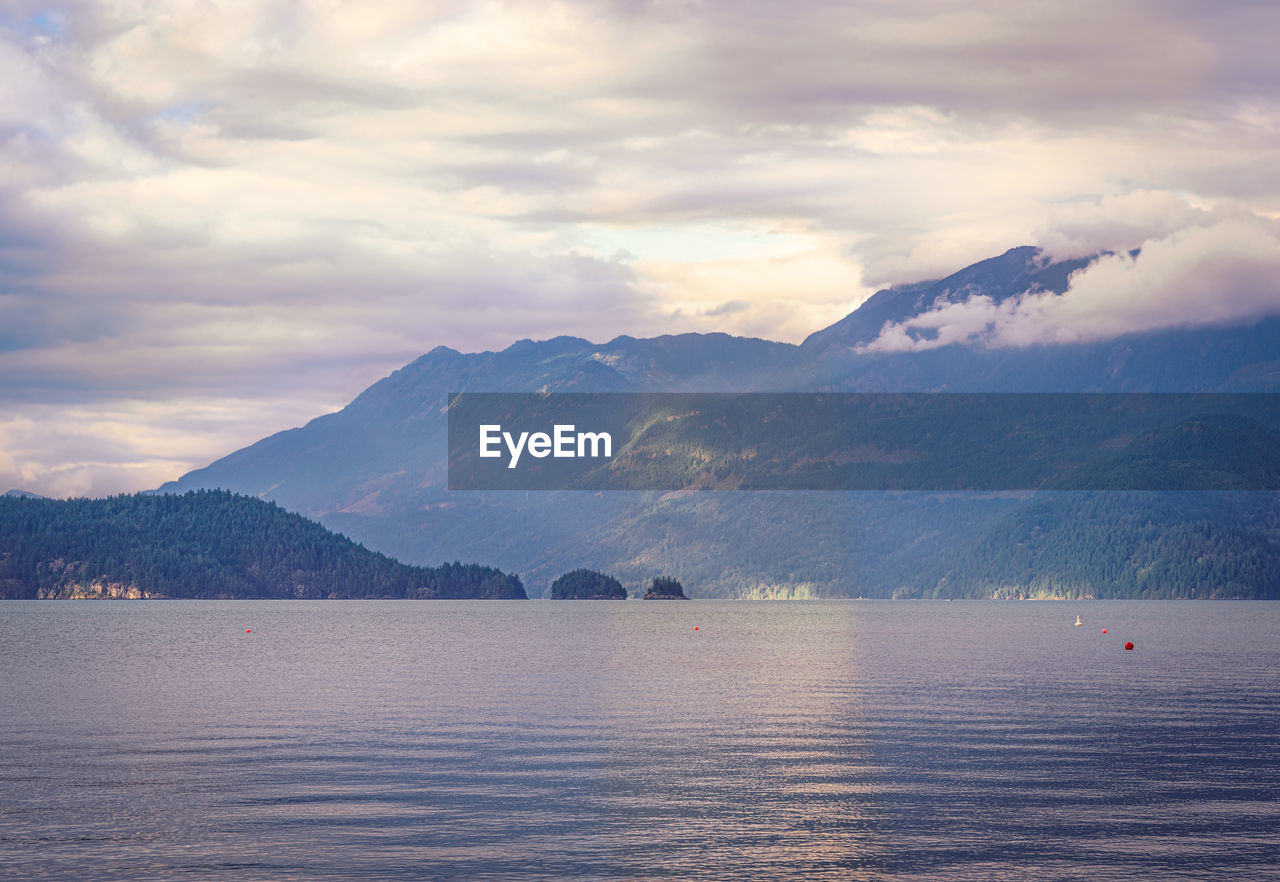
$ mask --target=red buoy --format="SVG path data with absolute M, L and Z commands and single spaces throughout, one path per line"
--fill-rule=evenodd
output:
M 694 626 L 693 630 L 698 631 L 699 629 L 699 627 L 698 626 Z
M 247 628 L 245 632 L 246 633 L 251 633 L 251 629 L 249 629 Z
M 1131 642 L 1127 642 L 1124 644 L 1124 648 L 1126 651 L 1130 651 L 1134 649 L 1134 644 Z
M 1101 631 L 1102 634 L 1107 634 L 1107 629 L 1105 628 L 1104 627 Z

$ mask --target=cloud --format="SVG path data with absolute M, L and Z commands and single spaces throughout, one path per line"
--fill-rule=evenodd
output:
M 672 304 L 674 315 L 686 329 L 705 332 L 719 331 L 798 343 L 814 330 L 844 317 L 872 292 L 864 286 L 857 269 L 821 236 L 798 230 L 786 234 L 785 243 L 766 257 L 731 255 L 701 261 L 681 260 L 635 260 L 631 265 L 639 287 L 655 302 Z M 726 291 L 738 295 L 732 300 L 724 301 Z
M 81 406 L 56 406 L 44 404 L 20 404 L 7 408 L 0 420 L 0 492 L 10 489 L 27 489 L 51 496 L 99 496 L 157 486 L 259 437 L 303 422 L 316 414 L 317 401 L 261 401 L 202 397 L 158 402 L 120 400 Z
M 903 323 L 887 323 L 878 337 L 863 348 L 870 352 L 919 351 L 957 344 L 999 348 L 1098 341 L 1129 334 L 1171 329 L 1247 323 L 1280 314 L 1280 222 L 1255 215 L 1235 214 L 1143 242 L 1136 258 L 1124 252 L 1101 257 L 1072 274 L 1065 294 L 1027 293 L 998 302 L 984 295 L 941 305 Z M 1195 221 L 1205 220 L 1200 214 L 1190 214 Z
M 701 314 L 709 317 L 730 315 L 750 309 L 751 305 L 747 300 L 731 300 L 702 311 Z
M 1205 12 L 1192 4 L 1089 0 L 1071 4 L 925 0 L 906 11 L 892 4 L 598 0 L 315 3 L 11 1 L 0 11 L 0 408 L 106 408 L 156 430 L 195 400 L 336 406 L 382 375 L 440 343 L 462 349 L 499 348 L 516 339 L 568 333 L 591 338 L 718 330 L 796 341 L 854 309 L 875 287 L 938 276 L 1033 239 L 1055 254 L 1122 248 L 1225 222 L 1220 208 L 1280 216 L 1280 180 L 1271 171 L 1280 125 L 1280 62 L 1267 37 L 1280 29 L 1280 6 L 1226 1 Z M 248 410 L 226 410 L 239 445 L 267 426 Z M 130 440 L 129 462 L 162 462 L 161 447 Z M 971 338 L 958 313 L 934 330 Z M 24 410 L 58 436 L 56 411 Z
M 1208 225 L 1215 220 L 1215 213 L 1189 204 L 1185 199 L 1169 191 L 1137 190 L 1126 193 L 1107 195 L 1098 200 L 1074 203 L 1055 211 L 1046 228 L 1037 232 L 1036 242 L 1051 259 L 1060 260 L 1092 256 L 1108 251 L 1129 251 L 1152 239 L 1163 238 L 1188 227 Z

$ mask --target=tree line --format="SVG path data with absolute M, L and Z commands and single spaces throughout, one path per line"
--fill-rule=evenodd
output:
M 434 567 L 411 566 L 369 549 L 273 503 L 220 490 L 200 490 L 178 495 L 131 494 L 99 499 L 64 500 L 0 498 L 0 598 L 73 597 L 91 586 L 128 586 L 146 594 L 177 598 L 363 598 L 524 599 L 526 595 L 520 578 L 480 564 L 453 562 Z

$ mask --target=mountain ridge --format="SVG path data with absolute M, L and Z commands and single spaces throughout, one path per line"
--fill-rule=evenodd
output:
M 923 499 L 722 494 L 709 496 L 562 494 L 449 493 L 446 489 L 446 402 L 450 392 L 819 391 L 1276 391 L 1280 386 L 1280 318 L 1240 326 L 1130 334 L 1098 343 L 1038 345 L 1018 350 L 953 345 L 919 352 L 866 353 L 856 347 L 887 321 L 900 321 L 939 302 L 979 295 L 1002 299 L 1029 289 L 1060 291 L 1087 259 L 1053 262 L 1026 245 L 936 280 L 882 289 L 847 316 L 797 345 L 717 333 L 637 338 L 622 334 L 602 344 L 566 335 L 543 341 L 520 340 L 501 350 L 467 353 L 439 345 L 366 389 L 343 409 L 266 438 L 161 487 L 160 493 L 215 486 L 276 501 L 393 556 L 423 564 L 469 555 L 528 576 L 534 595 L 558 573 L 586 566 L 637 581 L 653 569 L 678 572 L 703 594 L 736 595 L 747 587 L 771 597 L 804 587 L 807 594 L 872 593 L 919 590 L 947 554 L 958 553 L 1011 508 L 1007 497 Z

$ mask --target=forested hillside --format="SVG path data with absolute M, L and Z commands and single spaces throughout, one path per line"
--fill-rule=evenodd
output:
M 1046 493 L 995 524 L 973 548 L 962 554 L 922 596 L 997 597 L 1097 597 L 1131 599 L 1225 598 L 1280 599 L 1280 495 L 1273 492 L 1075 492 Z
M 275 504 L 223 491 L 198 491 L 177 495 L 125 495 L 102 499 L 63 500 L 0 498 L 0 598 L 136 597 L 215 598 L 526 598 L 520 579 L 484 565 L 453 563 L 437 567 L 410 566 L 375 552 Z

